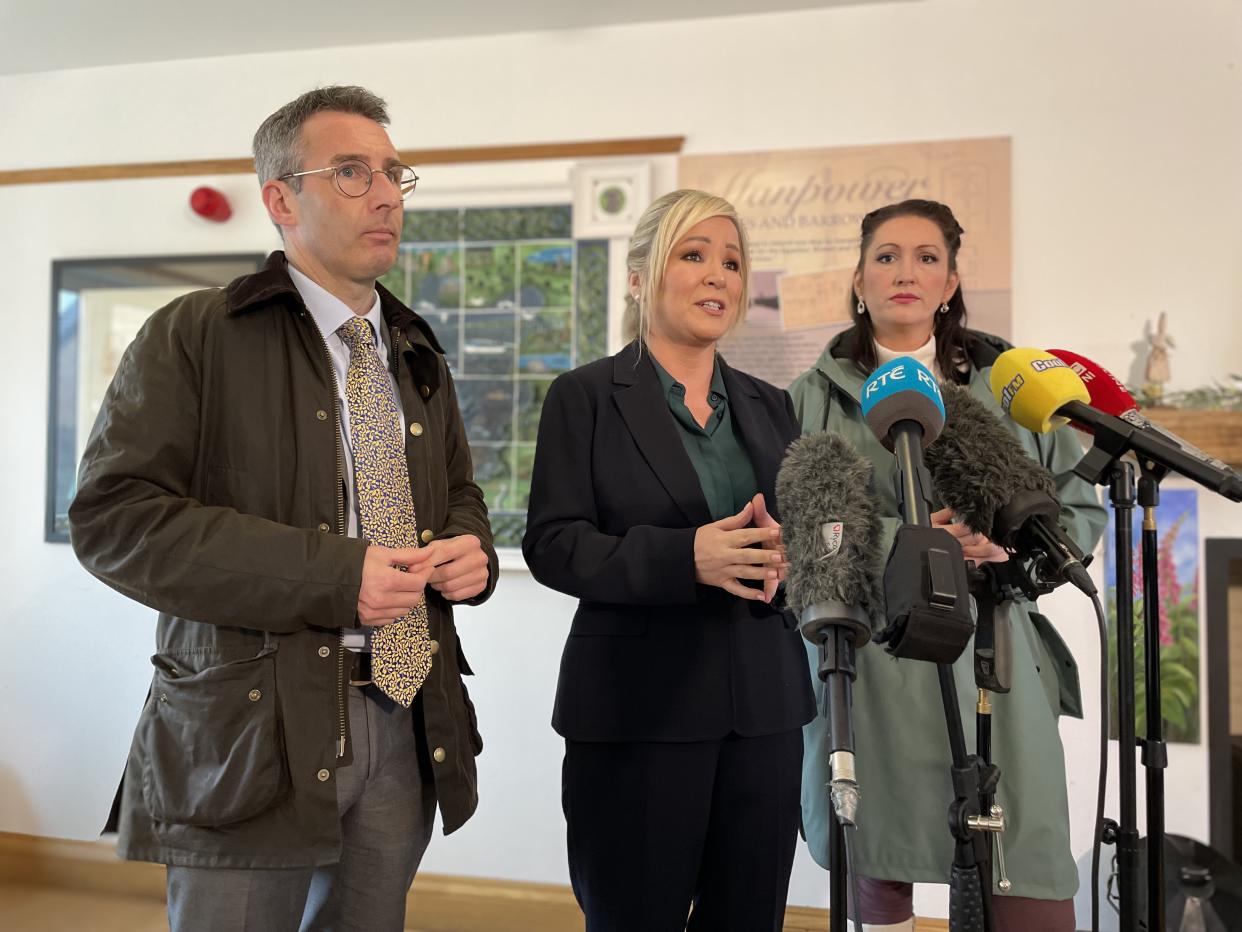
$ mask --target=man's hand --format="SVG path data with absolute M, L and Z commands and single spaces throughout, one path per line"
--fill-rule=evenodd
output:
M 485 589 L 489 579 L 488 558 L 481 545 L 480 539 L 472 534 L 432 541 L 420 551 L 434 568 L 427 582 L 448 601 L 461 601 L 477 595 Z
M 434 568 L 425 548 L 411 547 L 396 549 L 372 545 L 367 548 L 364 559 L 357 611 L 358 618 L 364 626 L 377 627 L 388 624 L 410 612 L 423 596 L 424 588 Z
M 782 551 L 752 547 L 752 544 L 779 541 L 779 527 L 748 527 L 756 509 L 752 500 L 737 514 L 697 528 L 694 540 L 695 578 L 700 583 L 719 587 L 741 598 L 768 601 L 767 584 L 771 580 L 773 593 L 780 573 L 775 564 L 784 563 Z M 764 590 L 759 590 L 743 585 L 741 579 L 764 580 Z
M 972 532 L 965 524 L 957 523 L 957 515 L 950 509 L 946 508 L 931 514 L 932 526 L 942 528 L 959 540 L 965 559 L 974 561 L 978 565 L 990 562 L 1006 562 L 1009 558 L 1008 552 L 984 535 Z

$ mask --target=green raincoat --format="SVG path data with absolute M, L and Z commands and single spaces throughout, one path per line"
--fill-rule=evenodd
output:
M 859 651 L 853 692 L 855 741 L 861 802 L 853 867 L 861 875 L 897 881 L 947 883 L 954 850 L 946 813 L 952 798 L 948 738 L 934 664 L 894 658 L 874 642 Z M 1022 602 L 1012 607 L 1013 685 L 1009 694 L 993 694 L 993 758 L 1003 772 L 997 795 L 1009 823 L 1003 839 L 1011 895 L 1056 900 L 1074 897 L 1079 875 L 1070 850 L 1066 777 L 1057 719 L 1060 714 L 1082 717 L 1077 667 L 1063 640 L 1033 603 Z M 863 378 L 849 359 L 833 356 L 854 335 L 852 330 L 834 337 L 815 366 L 793 382 L 790 391 L 804 434 L 828 429 L 848 440 L 875 465 L 875 484 L 883 534 L 881 554 L 886 555 L 900 521 L 895 491 L 896 459 L 882 447 L 863 421 L 858 400 Z M 1095 489 L 1071 473 L 1083 450 L 1069 430 L 1039 436 L 1025 430 L 1002 414 L 989 389 L 990 362 L 1008 346 L 995 337 L 968 331 L 969 390 L 1000 417 L 1031 456 L 1048 467 L 1055 476 L 1062 505 L 1062 524 L 1086 553 L 1093 549 L 1107 521 Z M 822 867 L 828 867 L 828 737 L 826 720 L 819 716 L 804 728 L 805 748 L 802 799 L 804 830 L 811 854 Z M 974 752 L 976 695 L 971 644 L 953 667 L 968 750 Z M 808 645 L 811 670 L 818 668 L 818 650 Z M 821 704 L 823 684 L 815 677 L 816 700 Z

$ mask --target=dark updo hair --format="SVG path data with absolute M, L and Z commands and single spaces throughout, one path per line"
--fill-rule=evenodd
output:
M 930 200 L 910 199 L 878 208 L 865 215 L 862 221 L 860 248 L 857 270 L 862 272 L 866 254 L 879 227 L 886 222 L 899 217 L 914 216 L 930 220 L 938 227 L 944 238 L 948 253 L 949 272 L 957 272 L 957 258 L 964 230 L 946 205 Z M 935 313 L 933 325 L 937 363 L 943 378 L 955 379 L 957 367 L 966 356 L 965 343 L 965 325 L 966 311 L 960 283 L 947 303 L 949 310 L 945 313 Z M 852 287 L 849 313 L 854 325 L 855 337 L 849 356 L 864 375 L 869 375 L 878 366 L 873 325 L 869 314 L 858 314 L 859 295 Z

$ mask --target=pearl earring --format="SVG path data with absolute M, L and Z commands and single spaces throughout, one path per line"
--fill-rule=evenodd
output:
M 858 315 L 863 317 L 867 312 L 867 308 L 863 300 L 860 295 L 857 300 L 856 310 Z
M 947 301 L 943 302 L 938 311 L 942 314 L 947 314 L 950 309 Z

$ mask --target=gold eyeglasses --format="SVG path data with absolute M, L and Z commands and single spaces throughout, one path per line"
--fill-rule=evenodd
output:
M 400 192 L 400 196 L 404 198 L 414 191 L 418 181 L 418 177 L 410 166 L 398 163 L 382 169 L 373 169 L 363 161 L 355 159 L 347 159 L 337 165 L 314 170 L 287 173 L 279 177 L 280 180 L 329 172 L 333 173 L 335 185 L 342 194 L 351 198 L 362 197 L 371 189 L 374 173 L 384 174 Z

